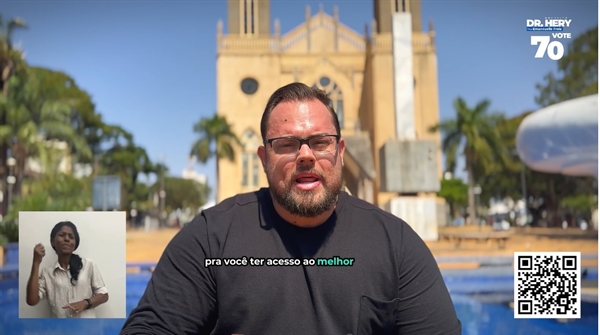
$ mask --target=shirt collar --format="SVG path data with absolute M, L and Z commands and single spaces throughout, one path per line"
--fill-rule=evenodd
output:
M 63 269 L 59 263 L 59 261 L 57 260 L 54 265 L 53 268 L 53 270 L 59 269 L 63 271 L 68 271 L 70 267 L 69 265 L 67 268 L 68 269 Z

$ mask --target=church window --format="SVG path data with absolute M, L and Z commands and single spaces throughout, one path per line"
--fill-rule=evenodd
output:
M 247 129 L 241 138 L 242 146 L 242 187 L 253 187 L 255 188 L 259 186 L 259 172 L 260 174 L 259 166 L 260 162 L 256 150 L 260 144 L 260 140 L 254 131 Z
M 342 129 L 344 126 L 344 108 L 343 95 L 341 90 L 338 85 L 327 77 L 325 75 L 319 79 L 318 83 L 313 85 L 314 88 L 318 88 L 326 92 L 331 100 L 331 107 L 333 108 L 337 115 L 340 126 Z
M 257 80 L 256 80 L 252 78 L 246 78 L 242 80 L 241 85 L 241 89 L 245 94 L 250 95 L 255 94 L 258 89 L 259 84 L 258 84 Z
M 251 6 L 250 4 L 251 10 L 251 33 L 254 34 L 255 17 L 254 16 L 254 0 L 251 0 Z
M 243 186 L 247 186 L 248 184 L 248 154 L 247 152 L 243 152 L 242 155 L 242 184 Z
M 257 17 L 256 15 L 258 8 L 257 8 L 259 0 L 243 0 L 243 26 L 244 24 L 243 30 L 244 34 L 249 35 L 254 35 L 256 31 L 257 21 Z
M 257 154 L 255 153 L 251 156 L 253 156 L 253 179 L 252 186 L 257 187 L 258 187 L 259 183 L 259 158 Z
M 244 0 L 244 8 L 243 12 L 244 16 L 244 33 L 247 34 L 248 18 L 248 9 L 247 0 Z

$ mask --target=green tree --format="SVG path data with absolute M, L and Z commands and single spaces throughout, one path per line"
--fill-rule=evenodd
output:
M 150 159 L 145 149 L 135 144 L 132 135 L 120 127 L 116 126 L 106 126 L 107 133 L 112 137 L 112 146 L 100 155 L 100 173 L 120 176 L 122 189 L 121 204 L 122 208 L 126 210 L 131 209 L 131 204 L 134 202 L 138 203 L 147 200 L 147 195 L 140 194 L 141 188 L 137 187 L 140 175 L 149 175 L 157 172 L 156 167 Z
M 46 153 L 40 161 L 40 166 L 43 173 L 36 178 L 31 178 L 25 181 L 23 186 L 23 196 L 14 201 L 7 216 L 7 220 L 11 221 L 17 218 L 19 211 L 84 211 L 87 207 L 91 206 L 92 199 L 91 190 L 91 178 L 77 178 L 71 174 L 63 173 L 60 168 L 61 160 L 66 156 L 64 151 L 48 145 Z
M 535 204 L 529 204 L 529 210 L 534 218 L 534 225 L 544 220 L 550 223 L 560 223 L 563 213 L 561 206 L 568 210 L 581 207 L 572 206 L 572 200 L 563 201 L 565 199 L 578 198 L 580 194 L 588 198 L 592 195 L 597 193 L 597 188 L 593 178 L 574 177 L 557 174 L 552 174 L 534 171 L 530 169 L 522 163 L 516 152 L 516 134 L 520 124 L 532 112 L 528 111 L 511 118 L 498 118 L 494 126 L 500 135 L 503 144 L 509 153 L 505 160 L 495 156 L 494 163 L 484 167 L 479 164 L 473 165 L 477 183 L 487 186 L 482 189 L 481 199 L 484 204 L 492 197 L 499 198 L 509 197 L 513 199 L 519 199 L 523 197 L 523 185 L 525 188 L 527 196 L 543 200 L 543 204 L 539 207 Z M 542 214 L 545 210 L 546 218 L 542 219 Z M 566 207 L 565 203 L 571 204 Z M 525 185 L 521 183 L 524 179 Z
M 13 48 L 12 37 L 14 32 L 19 29 L 27 28 L 26 22 L 19 18 L 13 18 L 6 23 L 0 14 L 0 88 L 2 93 L 0 95 L 0 125 L 5 125 L 8 121 L 6 102 L 8 98 L 10 84 L 14 82 L 14 75 L 24 68 L 24 59 L 21 51 Z M 0 141 L 0 186 L 3 193 L 4 199 L 7 199 L 8 188 L 7 179 L 9 168 L 7 162 L 9 146 L 6 142 Z M 6 213 L 8 204 L 7 200 L 1 203 L 0 213 Z
M 195 157 L 200 163 L 205 164 L 210 158 L 217 157 L 216 184 L 217 185 L 219 180 L 219 172 L 218 165 L 220 159 L 225 159 L 229 161 L 235 161 L 235 148 L 241 146 L 241 142 L 234 132 L 224 116 L 219 115 L 215 115 L 211 118 L 203 118 L 193 126 L 193 131 L 198 134 L 198 138 L 193 144 L 190 152 L 190 156 Z M 216 186 L 214 191 L 217 195 L 218 186 Z
M 38 195 L 32 194 L 30 206 L 40 205 L 34 198 L 45 199 L 52 197 L 55 205 L 60 193 L 45 194 L 41 188 L 51 186 L 49 181 L 71 180 L 72 176 L 66 177 L 59 173 L 51 173 L 49 166 L 50 144 L 57 140 L 68 145 L 60 154 L 71 162 L 73 169 L 75 164 L 93 164 L 94 175 L 105 174 L 116 174 L 122 177 L 124 208 L 128 208 L 132 201 L 140 200 L 144 206 L 148 203 L 149 193 L 148 186 L 137 182 L 140 173 L 145 174 L 156 173 L 155 166 L 150 160 L 145 150 L 133 142 L 133 137 L 121 127 L 104 123 L 88 93 L 78 87 L 75 81 L 65 73 L 44 68 L 27 66 L 21 52 L 13 48 L 11 39 L 13 32 L 20 27 L 26 27 L 21 19 L 13 19 L 5 26 L 0 16 L 0 86 L 2 90 L 0 97 L 0 178 L 2 182 L 2 190 L 7 193 L 6 177 L 9 171 L 6 158 L 10 156 L 16 158 L 17 164 L 13 172 L 16 178 L 13 192 L 17 198 L 27 177 L 32 179 L 27 181 L 27 188 L 38 187 Z M 27 170 L 27 160 L 33 157 L 45 167 L 43 174 L 39 177 Z M 8 202 L 4 201 L 0 210 L 5 215 Z
M 456 117 L 433 126 L 428 130 L 432 132 L 441 131 L 443 135 L 442 148 L 446 158 L 446 170 L 452 172 L 456 169 L 457 156 L 459 148 L 463 146 L 462 154 L 465 160 L 465 166 L 468 176 L 468 189 L 469 216 L 471 223 L 475 223 L 476 215 L 474 189 L 476 178 L 473 171 L 477 165 L 484 167 L 485 171 L 495 164 L 495 157 L 505 160 L 508 154 L 495 125 L 499 116 L 487 113 L 490 105 L 489 100 L 483 100 L 476 104 L 474 108 L 469 108 L 464 100 L 459 97 L 454 102 Z
M 168 212 L 178 209 L 184 209 L 188 208 L 193 211 L 197 211 L 201 207 L 207 202 L 210 190 L 206 184 L 202 184 L 194 180 L 172 177 L 165 177 L 164 182 L 164 189 L 166 194 L 165 203 L 165 207 Z M 161 186 L 158 180 L 151 188 L 152 192 L 155 193 L 159 191 Z
M 13 46 L 12 39 L 14 32 L 19 29 L 26 29 L 27 25 L 23 19 L 17 17 L 13 18 L 6 23 L 5 23 L 1 13 L 0 16 L 0 69 L 1 73 L 0 82 L 3 94 L 6 95 L 8 88 L 7 83 L 17 67 L 16 63 L 23 58 L 20 50 L 16 50 Z
M 91 205 L 92 196 L 91 191 L 91 178 L 77 178 L 70 174 L 60 173 L 52 177 L 44 175 L 38 179 L 31 179 L 25 182 L 25 187 L 24 196 L 15 199 L 6 218 L 7 222 L 18 218 L 19 211 L 83 211 Z
M 40 94 L 41 83 L 37 75 L 37 70 L 27 67 L 19 78 L 19 84 L 14 86 L 7 99 L 3 101 L 4 112 L 7 117 L 7 122 L 0 126 L 0 143 L 6 145 L 12 157 L 16 159 L 14 194 L 18 197 L 21 191 L 21 184 L 25 176 L 27 159 L 33 157 L 38 157 L 43 160 L 49 141 L 54 140 L 64 141 L 70 145 L 65 150 L 70 152 L 70 148 L 76 148 L 80 156 L 88 157 L 91 153 L 85 141 L 69 124 L 72 101 L 57 101 L 47 99 Z
M 441 179 L 441 189 L 438 193 L 438 196 L 444 198 L 450 207 L 450 212 L 452 213 L 453 219 L 457 217 L 459 213 L 459 208 L 464 207 L 468 204 L 468 185 L 464 184 L 462 180 L 452 178 L 454 179 Z
M 474 169 L 477 183 L 485 186 L 482 190 L 481 199 L 482 203 L 487 203 L 491 197 L 498 198 L 510 197 L 514 199 L 518 199 L 522 197 L 521 173 L 524 168 L 526 173 L 530 173 L 529 169 L 523 165 L 516 151 L 516 136 L 518 128 L 521 122 L 531 112 L 526 112 L 518 116 L 509 118 L 499 116 L 495 119 L 494 126 L 500 137 L 502 144 L 505 148 L 503 157 L 496 152 L 491 153 L 493 158 L 487 166 L 481 166 L 481 164 L 475 164 Z
M 569 45 L 564 56 L 557 63 L 558 67 L 556 75 L 551 72 L 545 76 L 543 82 L 536 85 L 538 93 L 534 100 L 540 107 L 544 107 L 576 98 L 598 93 L 598 28 L 597 26 L 576 37 Z M 578 200 L 568 200 L 584 196 L 597 194 L 597 184 L 594 178 L 588 177 L 575 177 L 556 174 L 533 172 L 529 175 L 528 188 L 531 194 L 543 198 L 545 203 L 544 209 L 548 211 L 551 223 L 559 221 L 561 215 L 560 210 L 561 204 L 566 207 L 577 207 Z
M 581 194 L 577 195 L 574 195 L 566 197 L 562 199 L 561 204 L 567 209 L 581 212 L 590 214 L 593 209 L 597 208 L 598 202 L 597 195 Z
M 65 73 L 60 71 L 55 71 L 43 68 L 32 67 L 40 83 L 39 88 L 39 94 L 44 100 L 55 101 L 71 101 L 71 110 L 68 125 L 84 140 L 91 151 L 91 156 L 86 153 L 80 155 L 76 146 L 71 146 L 71 153 L 74 157 L 73 164 L 77 163 L 81 163 L 85 164 L 94 163 L 94 159 L 102 152 L 102 144 L 107 141 L 108 137 L 106 133 L 109 126 L 104 124 L 102 120 L 102 116 L 96 112 L 95 107 L 90 95 L 85 91 L 79 88 L 74 79 Z
M 574 39 L 569 45 L 564 57 L 558 60 L 558 77 L 551 72 L 544 77 L 544 83 L 535 85 L 538 91 L 535 101 L 542 107 L 552 105 L 564 101 L 580 97 L 598 93 L 598 26 L 585 32 Z

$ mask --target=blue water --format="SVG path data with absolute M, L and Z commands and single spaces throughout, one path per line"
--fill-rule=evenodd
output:
M 577 335 L 598 334 L 598 303 L 582 303 L 582 318 L 568 323 L 561 323 L 553 319 L 514 319 L 514 313 L 507 303 L 512 300 L 512 277 L 495 278 L 486 280 L 447 278 L 445 279 L 452 297 L 458 316 L 462 323 L 464 335 L 557 335 L 561 334 Z M 1 323 L 0 334 L 26 334 L 30 335 L 39 334 L 96 334 L 100 335 L 109 334 L 118 334 L 125 319 L 98 319 L 94 320 L 58 319 L 18 319 L 18 279 L 10 279 L 0 280 L 0 311 Z M 137 274 L 127 276 L 127 313 L 129 314 L 137 304 L 146 287 L 151 274 Z M 478 294 L 471 294 L 474 290 L 467 290 L 466 286 L 473 288 L 473 283 L 478 283 L 480 290 Z M 495 293 L 484 293 L 487 291 Z
M 453 294 L 452 298 L 459 318 L 463 326 L 463 334 L 534 335 L 556 335 L 560 334 L 577 335 L 598 335 L 598 303 L 581 303 L 582 318 L 565 323 L 560 322 L 554 319 L 515 319 L 513 310 L 509 305 L 509 301 L 512 301 L 512 292 L 505 296 L 501 294 L 473 295 L 461 295 Z

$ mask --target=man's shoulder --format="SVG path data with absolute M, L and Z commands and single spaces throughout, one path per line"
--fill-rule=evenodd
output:
M 252 192 L 238 194 L 224 200 L 212 207 L 205 209 L 198 215 L 186 226 L 197 227 L 205 227 L 203 228 L 212 227 L 220 230 L 224 227 L 243 218 L 247 221 L 257 217 L 259 205 L 265 198 L 268 189 L 262 188 L 262 189 Z
M 252 192 L 238 194 L 222 201 L 218 204 L 214 206 L 207 209 L 203 210 L 204 213 L 212 215 L 225 212 L 229 212 L 238 208 L 248 206 L 257 205 L 267 189 L 263 188 Z
M 367 218 L 372 219 L 376 219 L 379 221 L 391 224 L 406 224 L 406 222 L 400 218 L 378 207 L 377 206 L 359 198 L 348 194 L 344 192 L 345 204 L 344 203 L 345 210 L 349 211 L 353 217 L 361 219 Z

